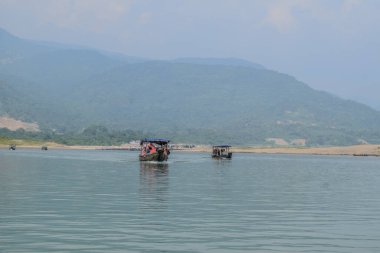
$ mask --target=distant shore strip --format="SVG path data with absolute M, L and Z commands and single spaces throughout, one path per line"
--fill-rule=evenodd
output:
M 344 146 L 324 147 L 274 147 L 244 146 L 236 146 L 231 148 L 231 151 L 235 153 L 243 153 L 266 154 L 294 154 L 317 155 L 341 155 L 366 156 L 373 156 L 380 157 L 380 144 L 365 144 L 361 145 Z M 121 146 L 70 146 L 53 143 L 49 143 L 47 146 L 51 149 L 80 150 L 122 150 L 135 151 L 139 149 L 137 147 Z M 174 151 L 187 152 L 211 152 L 211 146 L 205 145 L 192 145 L 187 147 L 182 147 L 178 146 L 171 149 Z M 37 149 L 35 148 L 41 149 L 41 145 L 17 145 L 17 149 Z M 0 144 L 0 149 L 8 149 L 9 145 Z

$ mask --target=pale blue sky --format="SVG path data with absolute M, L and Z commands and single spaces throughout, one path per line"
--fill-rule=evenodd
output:
M 124 53 L 128 55 L 164 59 L 170 59 L 180 57 L 238 57 L 262 64 L 268 68 L 292 75 L 316 89 L 329 91 L 343 97 L 361 101 L 380 109 L 380 1 L 376 0 L 211 0 L 0 0 L 0 27 L 20 37 L 31 39 L 77 44 Z

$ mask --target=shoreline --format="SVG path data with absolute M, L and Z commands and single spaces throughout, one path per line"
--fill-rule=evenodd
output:
M 276 147 L 254 146 L 241 146 L 231 147 L 231 152 L 236 153 L 268 154 L 293 154 L 316 155 L 341 155 L 364 156 L 380 156 L 380 144 L 364 144 L 360 145 L 344 146 L 320 147 Z M 70 146 L 54 143 L 44 143 L 44 145 L 53 150 L 61 149 L 66 150 L 130 150 L 130 147 L 126 146 L 88 146 L 82 145 Z M 204 152 L 206 153 L 211 152 L 211 146 L 199 145 L 192 148 L 172 149 L 175 152 Z M 41 149 L 42 144 L 19 144 L 16 148 L 27 149 Z M 0 149 L 8 149 L 9 146 L 5 144 L 0 144 Z
M 340 155 L 363 156 L 380 156 L 380 145 L 376 144 L 365 144 L 363 145 L 342 146 L 322 147 L 258 147 L 240 148 L 232 149 L 233 152 L 244 153 L 250 153 L 273 154 L 294 154 L 317 155 Z
M 231 147 L 230 151 L 234 153 L 241 153 L 264 154 L 292 154 L 297 155 L 301 154 L 308 155 L 340 155 L 363 156 L 380 156 L 380 144 L 363 144 L 361 145 L 342 146 L 320 147 L 278 147 L 248 146 L 243 146 Z M 197 146 L 189 151 L 196 152 L 211 152 L 211 146 Z

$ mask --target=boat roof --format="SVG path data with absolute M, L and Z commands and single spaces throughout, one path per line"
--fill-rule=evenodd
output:
M 170 142 L 170 140 L 161 138 L 144 138 L 146 139 L 142 139 L 140 142 L 141 144 L 147 142 L 156 143 L 162 145 L 162 144 L 166 144 Z
M 215 145 L 212 147 L 219 148 L 223 148 L 232 147 L 229 145 Z

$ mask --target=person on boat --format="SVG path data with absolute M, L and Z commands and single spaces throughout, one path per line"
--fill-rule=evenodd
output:
M 144 146 L 143 148 L 142 146 L 141 155 L 146 156 L 147 152 L 146 151 L 146 147 Z
M 151 143 L 149 143 L 148 146 L 149 153 L 151 154 L 156 152 L 156 147 Z
M 170 153 L 170 151 L 166 145 L 164 149 L 164 154 L 167 155 L 171 154 Z
M 148 144 L 145 148 L 146 152 L 146 154 L 150 154 L 151 152 L 151 148 Z

